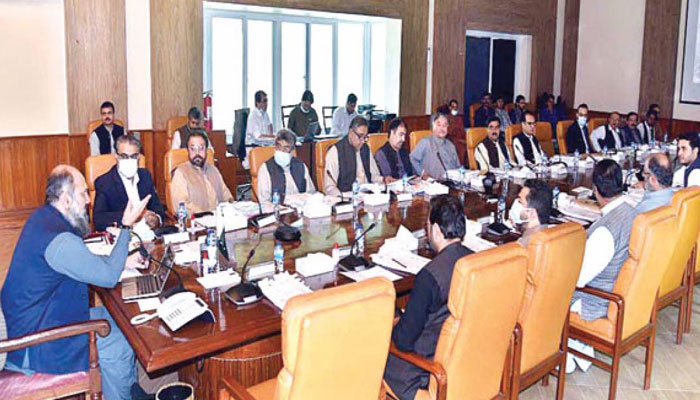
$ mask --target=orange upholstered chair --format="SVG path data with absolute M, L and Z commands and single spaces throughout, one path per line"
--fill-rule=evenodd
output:
M 415 353 L 401 352 L 392 345 L 391 354 L 430 372 L 431 376 L 428 390 L 418 390 L 415 399 L 481 399 L 502 398 L 506 395 L 509 372 L 503 370 L 509 355 L 509 346 L 525 291 L 527 263 L 527 251 L 516 242 L 470 255 L 459 260 L 455 266 L 449 292 L 448 307 L 450 314 L 443 324 L 433 361 L 426 359 Z
M 92 132 L 103 123 L 102 122 L 101 120 L 90 121 L 87 127 L 87 133 L 88 141 Z M 126 133 L 126 128 L 123 122 L 124 121 L 122 121 L 118 119 L 114 119 L 113 122 L 115 124 L 124 127 Z
M 481 106 L 481 103 L 479 102 L 469 105 L 469 109 L 470 127 L 474 127 L 474 122 L 476 110 Z
M 337 138 L 333 139 L 329 139 L 318 141 L 314 143 L 314 152 L 316 175 L 316 187 L 318 191 L 323 191 L 324 187 L 325 173 L 324 174 L 325 166 L 325 161 L 326 155 L 330 147 L 339 141 L 340 139 Z
M 557 374 L 557 399 L 561 399 L 564 391 L 567 339 L 567 320 L 570 302 L 581 269 L 587 234 L 580 224 L 570 222 L 543 230 L 532 235 L 528 247 L 528 281 L 523 302 L 518 320 L 522 331 L 522 342 L 517 344 L 513 369 L 512 398 L 516 398 L 518 392 L 543 378 L 547 379 L 550 373 Z
M 378 399 L 383 391 L 382 380 L 390 344 L 396 295 L 393 284 L 385 278 L 375 278 L 364 281 L 326 289 L 291 298 L 282 313 L 282 354 L 284 366 L 276 378 L 245 389 L 232 378 L 226 378 L 221 382 L 220 399 L 276 399 L 280 400 L 311 399 Z
M 479 127 L 475 128 L 470 128 L 466 129 L 466 141 L 468 157 L 469 165 L 469 169 L 474 170 L 478 170 L 479 166 L 476 160 L 475 155 L 475 150 L 478 145 L 487 137 L 488 133 L 488 129 L 483 127 Z
M 688 303 L 689 305 L 687 312 L 686 320 L 685 325 L 685 331 L 686 333 L 690 332 L 690 325 L 692 317 L 692 308 L 694 293 L 694 288 L 697 283 L 700 282 L 700 250 L 699 252 L 700 245 L 700 233 L 699 233 L 694 252 L 691 269 L 689 276 L 690 280 L 689 299 Z
M 165 189 L 166 205 L 171 213 L 175 216 L 177 209 L 177 205 L 172 203 L 171 189 L 173 173 L 178 166 L 188 161 L 188 153 L 187 149 L 181 148 L 180 149 L 168 150 L 164 156 L 164 177 L 166 184 Z M 206 162 L 214 167 L 214 152 L 211 147 L 208 149 Z
M 613 362 L 609 364 L 600 359 L 592 358 L 572 348 L 567 349 L 570 353 L 590 361 L 597 366 L 611 372 L 608 400 L 615 399 L 619 366 L 621 357 L 640 345 L 646 346 L 644 388 L 649 390 L 655 342 L 658 291 L 662 278 L 669 266 L 673 250 L 669 243 L 675 243 L 678 239 L 678 220 L 671 206 L 666 206 L 638 215 L 634 221 L 629 243 L 629 256 L 622 266 L 612 292 L 587 287 L 576 290 L 610 301 L 607 318 L 586 321 L 577 313 L 569 312 L 569 337 L 593 346 L 597 350 L 611 356 Z
M 514 157 L 513 142 L 513 138 L 522 132 L 522 126 L 520 123 L 509 125 L 506 129 L 505 136 L 507 148 Z
M 566 120 L 564 121 L 559 121 L 557 124 L 556 135 L 559 146 L 560 154 L 568 154 L 568 148 L 566 142 L 566 135 L 567 131 L 574 121 L 570 120 Z
M 660 310 L 680 300 L 679 314 L 677 324 L 676 343 L 681 344 L 687 310 L 690 306 L 690 286 L 689 281 L 694 261 L 691 257 L 700 228 L 700 187 L 689 187 L 676 192 L 673 196 L 671 204 L 678 218 L 679 228 L 678 240 L 674 242 L 666 242 L 675 246 L 670 265 L 663 277 L 659 289 L 659 298 L 657 306 Z
M 409 138 L 410 151 L 412 152 L 423 138 L 430 136 L 433 132 L 430 130 L 419 130 L 415 131 L 411 131 Z
M 546 152 L 548 157 L 552 157 L 555 153 L 554 150 L 553 139 L 552 141 L 553 134 L 551 126 L 549 123 L 540 121 L 536 124 L 535 131 L 535 136 L 543 150 Z
M 171 149 L 174 133 L 179 128 L 183 126 L 188 123 L 188 119 L 187 115 L 181 115 L 177 116 L 167 119 L 166 125 L 167 149 Z
M 378 133 L 376 134 L 372 134 L 368 136 L 368 141 L 367 143 L 373 155 L 376 155 L 377 151 L 388 142 L 388 133 Z
M 89 195 L 90 195 L 90 213 L 92 216 L 92 208 L 94 204 L 95 196 L 95 180 L 102 175 L 108 172 L 117 162 L 115 156 L 112 154 L 103 154 L 105 155 L 92 156 L 88 157 L 85 162 L 85 172 Z M 138 166 L 141 168 L 145 168 L 145 157 L 141 154 L 139 157 Z
M 588 122 L 588 126 L 589 136 L 590 138 L 590 136 L 594 130 L 600 126 L 607 124 L 607 118 L 590 118 Z

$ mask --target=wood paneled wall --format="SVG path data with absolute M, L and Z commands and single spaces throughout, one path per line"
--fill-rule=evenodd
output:
M 71 133 L 85 132 L 89 122 L 100 118 L 99 105 L 106 100 L 110 100 L 115 104 L 116 114 L 122 121 L 127 121 L 126 54 L 125 9 L 123 0 L 65 0 L 66 63 L 69 122 L 69 129 Z
M 643 49 L 639 101 L 639 112 L 646 112 L 649 104 L 656 103 L 661 106 L 661 117 L 668 118 L 672 117 L 676 72 L 677 48 L 681 8 L 681 0 L 668 0 L 664 1 L 652 0 L 647 0 L 646 4 Z
M 579 19 L 580 11 L 580 0 L 566 0 L 563 44 L 562 63 L 561 86 L 561 97 L 572 107 L 576 107 L 573 103 L 575 100 L 575 90 L 578 44 Z
M 150 0 L 152 103 L 153 125 L 154 130 L 164 130 L 167 119 L 177 115 L 185 115 L 190 107 L 195 106 L 202 107 L 203 76 L 203 45 L 202 0 Z
M 530 101 L 535 95 L 544 91 L 551 92 L 553 86 L 554 62 L 557 4 L 557 0 L 519 0 L 507 1 L 461 0 L 445 0 L 435 2 L 435 13 L 432 104 L 433 108 L 453 97 L 464 99 L 464 79 L 466 30 L 470 29 L 532 35 L 531 93 L 527 94 Z

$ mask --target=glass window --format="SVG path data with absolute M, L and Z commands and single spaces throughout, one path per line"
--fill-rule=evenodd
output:
M 333 29 L 332 25 L 318 24 L 312 24 L 310 30 L 311 30 L 310 45 L 310 89 L 314 94 L 315 102 L 317 111 L 320 116 L 322 106 L 331 106 L 336 104 L 333 98 Z
M 262 90 L 268 95 L 268 105 L 273 104 L 273 49 L 272 33 L 273 23 L 270 21 L 248 20 L 247 25 L 247 53 L 248 57 L 247 62 L 247 106 L 251 108 L 255 107 L 254 95 L 258 90 Z M 274 110 L 268 106 L 268 112 L 273 119 Z
M 300 23 L 294 23 L 282 22 L 281 28 L 281 105 L 292 105 L 300 102 L 303 93 L 306 89 L 306 24 Z
M 234 110 L 242 108 L 242 80 L 243 68 L 242 61 L 243 57 L 242 40 L 242 20 L 229 18 L 212 18 L 212 90 L 216 95 L 212 97 L 212 120 L 214 129 L 225 129 L 228 138 L 232 135 L 233 129 Z
M 386 59 L 387 52 L 386 39 L 386 24 L 382 23 L 374 23 L 371 27 L 371 44 L 370 97 L 369 102 L 375 105 L 380 109 L 386 108 L 385 95 Z
M 353 93 L 358 97 L 358 104 L 363 104 L 366 100 L 362 99 L 363 87 L 363 63 L 364 59 L 363 55 L 364 41 L 363 37 L 364 29 L 364 25 L 357 23 L 338 23 L 338 80 L 337 84 L 338 90 L 336 102 L 339 106 L 345 104 L 348 94 Z

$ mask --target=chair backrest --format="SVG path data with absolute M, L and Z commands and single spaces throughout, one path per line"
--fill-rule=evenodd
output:
M 448 382 L 446 399 L 478 399 L 493 398 L 499 391 L 507 352 L 522 301 L 526 283 L 527 251 L 518 243 L 511 243 L 470 255 L 459 260 L 455 266 L 449 292 L 448 307 L 450 313 L 442 327 L 434 359 L 444 367 Z M 429 389 L 432 398 L 436 398 L 436 381 L 431 377 Z
M 551 124 L 547 122 L 542 121 L 538 122 L 535 128 L 535 136 L 543 150 L 547 153 L 548 157 L 552 157 L 555 153 L 554 150 L 554 146 L 552 138 L 553 134 Z
M 174 170 L 180 165 L 188 161 L 188 150 L 184 148 L 174 149 L 166 151 L 164 157 L 164 178 L 166 183 L 165 187 L 166 205 L 171 213 L 175 216 L 177 209 L 177 205 L 173 204 L 171 192 L 172 180 Z M 215 167 L 214 158 L 215 158 L 213 149 L 210 147 L 207 152 L 207 158 L 206 162 Z
M 570 120 L 564 120 L 557 123 L 556 135 L 559 147 L 560 154 L 569 154 L 568 148 L 566 142 L 566 134 L 569 128 L 574 121 Z
M 322 111 L 322 115 L 324 130 L 326 133 L 330 133 L 331 128 L 330 124 L 327 123 L 327 119 L 332 121 L 334 111 L 339 107 L 337 106 L 322 106 L 321 111 Z
M 593 130 L 594 130 L 600 126 L 607 124 L 607 118 L 590 118 L 588 122 L 588 126 L 589 136 L 592 134 Z
M 88 141 L 92 132 L 103 123 L 102 122 L 101 120 L 90 121 L 87 127 L 87 135 Z M 114 119 L 113 122 L 115 124 L 124 127 L 124 128 L 126 132 L 126 128 L 122 120 L 117 119 Z
M 274 146 L 267 146 L 263 147 L 256 147 L 252 148 L 248 156 L 249 158 L 249 162 L 251 178 L 251 184 L 254 188 L 253 195 L 253 201 L 258 201 L 256 193 L 258 189 L 257 185 L 259 172 L 264 163 L 274 156 L 275 148 Z M 293 150 L 292 154 L 296 157 L 296 150 Z
M 116 163 L 116 157 L 112 154 L 103 154 L 105 155 L 89 156 L 85 162 L 85 175 L 91 202 L 90 203 L 90 214 L 92 217 L 92 206 L 93 208 L 96 193 L 94 184 L 96 179 L 110 170 Z M 141 168 L 145 168 L 145 156 L 139 155 L 138 166 Z
M 231 147 L 237 157 L 242 160 L 245 158 L 245 138 L 247 130 L 247 122 L 250 110 L 249 108 L 244 108 L 234 111 L 234 123 Z
M 510 113 L 510 111 L 514 109 L 515 105 L 514 103 L 508 103 L 506 104 L 505 104 L 504 108 L 506 112 Z
M 513 138 L 522 132 L 522 127 L 521 123 L 515 123 L 517 124 L 512 124 L 507 127 L 505 133 L 505 138 L 508 149 L 514 157 L 513 144 Z
M 691 253 L 700 229 L 700 187 L 687 187 L 675 193 L 672 198 L 671 205 L 678 218 L 679 229 L 678 238 L 676 242 L 669 267 L 662 279 L 659 290 L 659 296 L 663 296 L 680 286 L 687 267 L 687 263 Z
M 326 154 L 329 148 L 341 139 L 329 139 L 318 141 L 315 144 L 314 148 L 315 164 L 314 168 L 316 169 L 316 186 L 319 191 L 323 191 L 324 185 L 325 175 L 324 171 L 325 167 L 325 162 Z
M 284 127 L 286 128 L 288 120 L 292 110 L 296 107 L 296 104 L 292 105 L 281 106 L 281 112 L 283 128 Z
M 476 110 L 481 106 L 481 104 L 477 102 L 477 103 L 470 104 L 469 109 L 470 127 L 474 127 L 474 123 L 475 115 Z
M 586 239 L 586 233 L 580 224 L 569 222 L 534 233 L 528 244 L 528 264 L 527 283 L 522 307 L 518 319 L 523 331 L 523 342 L 520 372 L 524 373 L 551 356 L 559 349 L 562 331 L 569 309 L 570 301 L 576 285 L 582 265 Z
M 664 206 L 654 210 L 640 214 L 635 217 L 629 242 L 629 256 L 622 266 L 612 292 L 624 297 L 625 309 L 622 331 L 623 340 L 649 323 L 661 280 L 670 263 L 673 246 L 667 245 L 678 240 L 678 220 L 671 206 Z M 616 317 L 616 306 L 611 302 L 608 309 L 608 319 L 614 321 Z
M 287 303 L 282 315 L 282 353 L 284 366 L 278 375 L 275 398 L 284 400 L 299 399 L 370 399 L 379 397 L 390 343 L 396 294 L 393 284 L 385 278 L 374 278 L 365 281 L 344 285 L 294 297 Z
M 426 137 L 432 134 L 432 130 L 418 130 L 416 131 L 412 131 L 410 134 L 409 139 L 410 151 L 412 152 L 416 147 L 421 140 Z
M 472 170 L 476 170 L 480 168 L 476 160 L 475 155 L 475 148 L 487 137 L 488 133 L 488 129 L 483 127 L 478 127 L 476 128 L 470 128 L 466 129 L 466 143 L 468 156 L 469 168 Z
M 172 143 L 174 132 L 180 128 L 188 123 L 188 115 L 180 115 L 172 117 L 167 120 L 166 125 L 167 149 L 170 149 L 172 147 Z M 184 140 L 184 136 L 179 139 Z
M 388 142 L 388 133 L 377 133 L 375 134 L 370 134 L 368 137 L 368 141 L 367 143 L 373 155 L 376 155 L 377 151 Z

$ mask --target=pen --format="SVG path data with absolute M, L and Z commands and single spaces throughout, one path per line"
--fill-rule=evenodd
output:
M 394 258 L 391 259 L 391 260 L 404 268 L 408 270 L 409 268 L 409 267 L 399 261 Z

